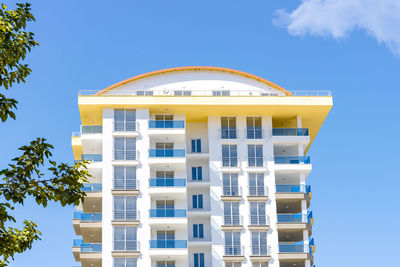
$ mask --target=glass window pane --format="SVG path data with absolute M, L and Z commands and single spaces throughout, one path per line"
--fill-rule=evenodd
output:
M 124 110 L 122 109 L 118 109 L 114 110 L 114 121 L 124 121 L 125 117 L 124 119 Z
M 136 111 L 134 110 L 126 110 L 126 121 L 136 121 Z

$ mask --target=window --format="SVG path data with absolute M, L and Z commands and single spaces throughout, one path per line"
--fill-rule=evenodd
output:
M 194 153 L 200 153 L 201 151 L 201 139 L 192 139 L 191 142 L 191 152 Z
M 214 97 L 215 96 L 228 96 L 230 95 L 230 91 L 226 90 L 215 90 L 217 91 L 212 91 Z
M 138 95 L 153 95 L 154 92 L 153 91 L 149 91 L 139 90 L 141 91 L 138 91 L 137 90 L 136 95 L 140 96 Z
M 202 267 L 206 266 L 204 264 L 204 253 L 194 253 L 194 267 Z
M 114 196 L 114 210 L 113 214 L 114 220 L 125 221 L 136 220 L 137 218 L 137 214 L 136 197 L 134 196 Z
M 135 110 L 116 109 L 115 111 L 114 109 L 114 131 L 135 131 L 136 129 L 136 110 Z
M 137 267 L 137 259 L 135 258 L 114 258 L 114 267 Z
M 136 178 L 136 167 L 124 166 L 115 166 L 114 169 L 114 185 L 113 189 L 118 190 L 130 190 L 137 189 Z
M 175 246 L 175 232 L 170 230 L 166 231 L 157 231 L 157 248 L 174 248 Z
M 203 196 L 202 194 L 198 194 L 196 195 L 192 195 L 192 208 L 195 209 L 203 209 Z
M 252 196 L 266 196 L 266 190 L 264 184 L 264 173 L 249 173 L 249 195 Z
M 241 263 L 239 262 L 226 262 L 225 265 L 225 267 L 241 267 Z
M 239 202 L 224 202 L 224 225 L 240 225 L 239 205 Z
M 157 267 L 175 267 L 175 262 L 173 261 L 157 261 Z
M 232 231 L 226 231 L 225 234 L 225 255 L 241 255 L 241 249 L 240 236 L 240 232 Z
M 201 239 L 204 238 L 204 224 L 193 224 L 193 238 L 197 238 Z
M 253 232 L 251 233 L 252 237 L 252 255 L 267 255 L 267 232 Z
M 156 171 L 155 187 L 156 186 L 173 186 L 174 184 L 174 172 L 172 171 Z
M 175 217 L 174 202 L 174 200 L 156 200 L 156 217 Z
M 174 146 L 173 143 L 156 143 L 155 157 L 170 157 L 174 156 L 174 149 L 173 151 Z
M 174 93 L 175 96 L 188 96 L 192 95 L 191 92 L 192 91 L 184 90 L 175 90 Z
M 135 251 L 138 249 L 137 244 L 137 229 L 136 227 L 126 226 L 114 226 L 114 244 L 113 242 L 114 251 Z
M 192 180 L 196 180 L 201 181 L 202 179 L 202 167 L 192 167 Z
M 237 154 L 237 145 L 222 145 L 222 166 L 225 167 L 237 167 L 238 163 Z
M 266 225 L 266 217 L 265 202 L 250 202 L 250 217 L 251 225 Z
M 253 265 L 251 266 L 256 267 L 268 267 L 268 263 L 266 262 L 253 262 Z
M 236 117 L 221 117 L 221 139 L 236 139 L 237 137 L 236 121 Z
M 115 139 L 114 137 L 114 160 L 136 160 L 136 138 L 135 138 L 116 137 Z
M 236 173 L 223 173 L 223 195 L 226 196 L 237 196 L 239 195 L 238 178 L 238 174 Z
M 247 117 L 247 121 L 246 119 L 247 124 L 246 135 L 247 139 L 262 139 L 262 134 L 261 117 Z
M 251 167 L 263 167 L 263 146 L 261 145 L 248 145 L 248 166 Z

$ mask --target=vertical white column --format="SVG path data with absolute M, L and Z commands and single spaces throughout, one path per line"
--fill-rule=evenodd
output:
M 148 162 L 148 152 L 150 145 L 148 131 L 149 109 L 136 109 L 136 118 L 139 131 L 139 135 L 136 142 L 136 149 L 138 153 L 139 161 L 139 165 L 137 168 L 137 178 L 139 185 L 140 193 L 137 199 L 137 209 L 140 214 L 140 224 L 137 231 L 137 239 L 139 243 L 141 255 L 138 261 L 138 266 L 151 266 L 151 259 L 148 252 L 150 246 L 149 241 L 151 238 L 151 230 L 149 224 L 149 210 L 151 205 L 151 201 L 148 189 L 148 183 L 150 176 L 150 168 Z
M 222 191 L 222 182 L 219 169 L 221 165 L 222 148 L 219 142 L 220 117 L 214 116 L 210 116 L 208 119 L 208 130 L 209 152 L 209 164 L 210 186 L 210 196 L 211 218 L 210 222 L 211 228 L 212 247 L 211 251 L 212 263 L 212 267 L 223 267 L 224 265 L 223 261 L 224 249 L 224 234 L 221 230 L 221 226 L 223 223 L 223 204 L 220 198 Z
M 103 162 L 102 175 L 103 179 L 102 180 L 102 266 L 112 266 L 113 262 L 111 255 L 112 248 L 113 242 L 113 229 L 111 224 L 113 203 L 112 198 L 112 181 L 113 173 L 112 162 L 113 140 L 112 133 L 113 127 L 114 113 L 114 109 L 103 109 L 103 137 L 102 144 L 103 154 L 102 158 Z
M 247 227 L 249 224 L 250 206 L 248 201 L 246 201 L 246 197 L 248 193 L 248 172 L 244 170 L 246 170 L 248 166 L 248 146 L 246 142 L 246 136 L 245 130 L 247 126 L 246 120 L 246 116 L 239 116 L 236 118 L 236 122 L 239 135 L 238 154 L 241 170 L 238 176 L 238 184 L 242 191 L 242 199 L 240 203 L 239 210 L 240 215 L 243 219 L 242 226 L 243 224 L 243 229 L 241 233 L 241 245 L 244 249 L 244 253 L 245 259 L 242 263 L 242 267 L 251 267 L 252 265 L 250 260 L 251 250 L 251 233 Z

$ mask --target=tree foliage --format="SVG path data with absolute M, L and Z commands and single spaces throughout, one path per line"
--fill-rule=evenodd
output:
M 52 154 L 53 146 L 43 138 L 38 138 L 19 148 L 23 155 L 13 159 L 6 169 L 0 170 L 0 266 L 6 266 L 16 253 L 21 253 L 31 248 L 34 242 L 40 238 L 41 234 L 36 223 L 28 220 L 24 220 L 22 230 L 12 227 L 16 220 L 11 213 L 15 208 L 15 204 L 23 205 L 27 197 L 33 197 L 39 206 L 46 207 L 49 201 L 59 202 L 62 206 L 76 204 L 83 200 L 85 194 L 82 190 L 83 184 L 90 175 L 86 169 L 87 161 L 78 162 L 71 166 L 64 163 L 58 164 L 52 160 Z M 0 9 L 0 88 L 9 89 L 16 83 L 25 83 L 25 79 L 31 72 L 30 67 L 22 62 L 34 46 L 39 45 L 32 32 L 26 32 L 27 23 L 35 20 L 34 16 L 30 13 L 31 9 L 30 4 L 17 4 L 16 10 L 8 10 L 4 4 Z M 0 95 L 0 119 L 4 122 L 9 118 L 15 119 L 15 114 L 12 110 L 17 108 L 17 100 Z

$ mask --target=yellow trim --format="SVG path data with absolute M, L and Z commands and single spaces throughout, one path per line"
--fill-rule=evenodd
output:
M 279 96 L 275 97 L 267 96 L 261 96 L 257 97 L 251 96 L 239 96 L 235 97 L 231 96 L 223 97 L 186 96 L 116 96 L 104 95 L 102 96 L 78 96 L 78 103 L 81 117 L 82 125 L 102 125 L 103 108 L 148 108 L 150 113 L 164 114 L 185 114 L 187 122 L 197 122 L 202 121 L 206 122 L 209 116 L 221 116 L 225 115 L 238 116 L 272 116 L 274 120 L 289 120 L 301 115 L 303 128 L 309 128 L 310 136 L 310 146 L 317 134 L 332 106 L 332 97 L 313 97 Z M 308 146 L 304 153 L 306 153 L 309 147 Z
M 71 141 L 74 157 L 75 160 L 81 160 L 81 154 L 83 154 L 83 149 L 82 144 L 81 137 L 72 137 L 71 140 Z

